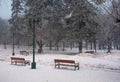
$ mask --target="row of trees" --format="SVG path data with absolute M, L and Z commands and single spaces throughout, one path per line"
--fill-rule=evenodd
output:
M 104 39 L 101 41 L 100 39 L 100 41 L 108 46 L 108 51 L 109 53 L 112 48 L 112 44 L 116 49 L 120 49 L 119 45 L 120 43 L 120 8 L 119 4 L 120 6 L 120 1 L 118 0 L 111 0 L 107 3 L 102 5 L 104 6 L 101 8 L 105 10 L 104 11 L 106 14 L 99 17 L 101 21 L 100 24 L 101 22 L 101 28 L 102 28 L 100 32 L 101 32 L 102 35 L 105 35 L 101 37 Z
M 11 35 L 10 37 L 10 30 L 9 26 L 10 28 L 8 21 L 4 19 L 0 18 L 0 44 L 4 44 L 4 48 L 6 48 L 6 44 L 11 42 L 10 39 Z
M 17 38 L 16 37 L 17 43 L 17 44 L 21 44 L 19 43 L 24 39 L 28 39 L 26 40 L 31 41 L 32 33 L 32 29 L 30 26 L 30 16 L 32 13 L 32 19 L 39 20 L 39 22 L 35 23 L 36 31 L 36 43 L 38 44 L 39 48 L 38 52 L 42 52 L 43 45 L 49 45 L 51 50 L 53 45 L 57 50 L 59 45 L 61 42 L 64 48 L 66 42 L 71 44 L 73 43 L 77 43 L 79 48 L 79 51 L 81 54 L 82 50 L 82 46 L 83 42 L 89 43 L 89 42 L 94 44 L 94 48 L 96 51 L 96 45 L 97 43 L 108 46 L 108 52 L 110 52 L 113 43 L 117 48 L 120 48 L 120 5 L 119 7 L 120 1 L 118 0 L 110 0 L 110 2 L 106 2 L 105 0 L 59 0 L 35 0 L 37 1 L 29 0 L 13 0 L 12 7 L 12 17 L 9 21 L 11 25 L 11 32 L 16 34 Z M 110 4 L 108 6 L 108 3 L 112 3 Z

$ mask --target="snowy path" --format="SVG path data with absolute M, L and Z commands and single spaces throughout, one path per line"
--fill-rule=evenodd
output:
M 4 49 L 0 48 L 0 82 L 120 82 L 120 52 L 116 52 L 111 54 L 107 54 L 103 52 L 97 53 L 96 55 L 83 53 L 82 54 L 72 55 L 67 55 L 59 53 L 55 53 L 53 54 L 52 52 L 50 53 L 47 52 L 43 54 L 36 54 L 35 58 L 37 65 L 36 64 L 37 69 L 33 70 L 32 71 L 31 66 L 19 66 L 11 65 L 10 63 L 10 59 L 12 52 L 11 46 L 9 49 Z M 55 69 L 54 66 L 54 59 L 60 59 L 72 59 L 80 63 L 80 70 L 73 71 L 72 68 L 64 69 Z M 15 56 L 20 57 L 22 57 L 31 61 L 32 63 L 32 54 L 31 52 L 29 56 L 21 56 L 19 53 L 20 50 L 26 50 L 25 48 L 20 48 L 22 49 L 15 49 Z M 27 50 L 30 51 L 28 48 Z M 69 52 L 68 50 L 67 52 Z
M 108 72 L 95 70 L 85 69 L 81 69 L 77 71 L 62 69 L 63 70 L 59 69 L 54 69 L 54 67 L 48 66 L 42 65 L 44 66 L 37 65 L 37 69 L 36 70 L 32 70 L 31 71 L 30 66 L 18 66 L 10 65 L 10 63 L 8 62 L 0 62 L 1 69 L 0 70 L 0 82 L 119 82 L 120 80 L 120 73 Z

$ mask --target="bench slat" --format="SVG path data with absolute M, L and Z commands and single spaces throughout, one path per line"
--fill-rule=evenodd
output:
M 23 60 L 24 61 L 26 59 L 22 58 L 16 57 L 11 57 L 11 60 Z
M 57 62 L 60 63 L 58 62 L 65 63 L 75 63 L 75 61 L 73 60 L 65 60 L 55 59 L 56 64 Z

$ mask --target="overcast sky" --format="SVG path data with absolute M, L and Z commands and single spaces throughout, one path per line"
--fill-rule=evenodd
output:
M 0 4 L 0 17 L 4 19 L 9 19 L 11 16 L 11 0 L 2 0 Z

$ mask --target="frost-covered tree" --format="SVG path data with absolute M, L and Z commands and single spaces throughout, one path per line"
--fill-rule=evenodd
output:
M 82 43 L 84 39 L 85 41 L 85 39 L 89 33 L 87 32 L 88 30 L 88 24 L 90 24 L 93 22 L 90 23 L 90 19 L 91 21 L 90 17 L 96 14 L 96 10 L 95 6 L 88 1 L 86 0 L 65 0 L 66 4 L 67 4 L 70 11 L 71 17 L 69 17 L 66 21 L 66 22 L 68 26 L 69 28 L 70 26 L 70 32 L 69 30 L 70 36 L 73 36 L 74 41 L 76 41 L 79 45 L 79 51 L 81 54 L 82 50 Z M 92 27 L 89 28 L 92 29 Z
M 39 48 L 38 51 L 38 53 L 40 53 L 44 50 L 42 49 L 44 44 L 46 40 L 44 39 L 46 38 L 45 34 L 46 36 L 45 31 L 46 28 L 44 28 L 45 24 L 44 16 L 45 18 L 44 14 L 45 10 L 44 12 L 45 8 L 46 3 L 47 4 L 45 0 L 35 0 L 37 1 L 31 0 L 26 0 L 26 13 L 25 11 L 26 15 L 26 18 L 27 16 L 26 21 L 27 22 L 29 26 L 27 26 L 27 29 L 30 35 L 32 34 L 32 28 L 29 27 L 32 26 L 33 26 L 33 20 L 32 22 L 33 18 L 35 20 L 39 20 L 37 24 L 35 21 L 36 33 L 36 42 Z
M 120 48 L 119 45 L 120 47 L 120 38 L 119 40 L 120 36 L 120 1 L 118 0 L 113 0 L 112 3 L 112 5 L 110 7 L 111 10 L 109 14 L 108 14 L 110 17 L 112 21 L 111 31 L 111 35 L 113 44 L 117 46 L 117 49 Z
M 21 23 L 21 21 L 17 24 L 18 23 L 14 23 L 20 26 L 17 26 L 25 30 L 21 30 L 23 32 L 24 32 L 23 34 L 30 36 L 32 35 L 32 28 L 30 28 L 30 24 L 29 15 L 32 14 L 32 19 L 39 19 L 39 23 L 35 23 L 36 31 L 36 43 L 37 43 L 39 48 L 38 52 L 42 53 L 42 48 L 44 44 L 54 45 L 59 46 L 57 45 L 61 42 L 77 42 L 79 46 L 79 51 L 81 54 L 82 50 L 82 42 L 84 41 L 94 43 L 95 50 L 96 48 L 96 40 L 98 40 L 97 34 L 98 35 L 99 35 L 98 30 L 101 30 L 98 28 L 102 23 L 98 21 L 97 15 L 99 15 L 98 9 L 101 7 L 98 7 L 104 4 L 106 0 L 35 0 L 37 1 L 29 0 L 24 0 L 25 8 L 22 10 L 23 9 L 18 9 L 20 12 L 24 10 L 26 11 L 24 12 L 26 13 L 22 14 L 23 19 L 19 17 L 19 20 L 23 20 Z M 110 24 L 106 26 L 111 26 L 111 24 Z M 21 6 L 22 8 L 24 7 L 22 6 Z M 100 13 L 103 14 L 103 13 L 104 12 Z M 15 19 L 17 18 L 16 16 Z M 102 20 L 104 20 L 103 18 Z M 111 21 L 110 19 L 109 21 Z M 19 29 L 19 33 L 20 31 Z M 111 32 L 110 30 L 109 32 Z M 112 34 L 111 36 L 113 36 Z
M 16 40 L 17 44 L 19 44 L 19 37 L 20 39 L 19 35 L 22 33 L 20 33 L 21 31 L 20 32 L 22 23 L 21 19 L 23 12 L 24 9 L 23 4 L 24 0 L 12 0 L 12 5 L 11 3 L 12 8 L 11 11 L 12 9 L 12 14 L 10 19 L 9 22 L 11 25 L 11 29 L 12 35 L 14 33 L 17 37 L 16 38 L 17 42 Z
M 108 52 L 111 52 L 112 46 L 112 44 L 118 47 L 117 48 L 118 50 L 119 46 L 119 41 L 120 33 L 119 35 L 120 27 L 119 29 L 120 25 L 119 21 L 120 19 L 120 8 L 119 4 L 120 6 L 120 1 L 118 0 L 111 0 L 107 2 L 102 4 L 101 9 L 105 11 L 104 12 L 105 18 L 104 16 L 100 18 L 104 18 L 101 20 L 104 21 L 101 25 L 105 28 L 101 28 L 104 29 L 100 31 L 104 33 L 100 35 L 103 35 L 104 39 L 103 38 L 104 41 L 107 46 Z M 109 2 L 109 6 L 108 4 Z
M 62 22 L 64 15 L 65 17 L 64 12 L 65 12 L 64 10 L 64 6 L 62 0 L 39 0 L 35 1 L 31 0 L 27 0 L 26 4 L 27 10 L 28 13 L 26 14 L 28 17 L 29 13 L 33 13 L 31 14 L 39 16 L 37 18 L 33 17 L 33 18 L 37 19 L 41 19 L 39 20 L 39 24 L 36 24 L 36 41 L 39 47 L 39 48 L 38 52 L 42 52 L 42 47 L 44 44 L 53 42 L 54 44 L 54 45 L 59 43 L 62 39 L 63 37 L 62 32 L 64 31 L 61 31 L 63 27 Z M 54 43 L 53 41 L 54 39 Z M 51 35 L 52 34 L 54 35 Z
M 10 38 L 10 34 L 9 25 L 7 21 L 8 20 L 5 20 L 1 18 L 0 19 L 0 44 L 4 44 L 4 48 L 6 49 L 6 47 L 7 49 L 6 44 L 9 44 L 11 40 Z

